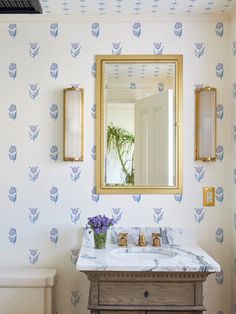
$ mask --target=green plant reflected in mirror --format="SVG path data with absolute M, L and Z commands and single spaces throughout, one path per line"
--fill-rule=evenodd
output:
M 151 55 L 137 56 L 130 56 L 97 56 L 96 60 L 97 72 L 96 84 L 97 112 L 96 146 L 97 150 L 96 177 L 96 193 L 182 193 L 182 142 L 181 136 L 182 122 L 182 55 L 167 55 L 155 56 Z

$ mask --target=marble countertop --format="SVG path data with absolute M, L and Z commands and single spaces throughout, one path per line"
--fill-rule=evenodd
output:
M 90 234 L 84 229 L 83 236 L 83 243 L 76 266 L 77 270 L 84 271 L 144 271 L 163 272 L 167 271 L 172 272 L 206 272 L 211 273 L 220 271 L 220 265 L 211 257 L 191 240 L 191 236 L 179 228 L 149 228 L 113 228 L 108 231 L 108 237 L 106 249 L 95 249 L 94 246 L 92 234 Z M 119 247 L 117 241 L 117 236 L 119 232 L 128 232 L 129 235 L 128 240 L 129 244 L 128 247 Z M 160 247 L 155 247 L 151 246 L 151 232 L 160 232 L 162 236 L 161 239 L 162 242 Z M 146 247 L 139 247 L 136 245 L 138 237 L 141 231 L 144 233 L 148 243 Z

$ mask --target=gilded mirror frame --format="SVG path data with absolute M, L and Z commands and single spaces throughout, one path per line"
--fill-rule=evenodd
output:
M 96 58 L 96 193 L 99 194 L 173 194 L 182 193 L 183 189 L 183 137 L 182 133 L 183 127 L 183 107 L 182 103 L 183 91 L 183 55 L 97 55 Z M 175 98 L 176 119 L 175 124 L 176 128 L 175 137 L 175 154 L 176 176 L 176 184 L 173 186 L 139 186 L 105 185 L 104 147 L 104 130 L 105 132 L 104 123 L 105 112 L 104 103 L 104 71 L 106 63 L 167 63 L 169 62 L 174 63 L 176 71 L 175 76 L 176 88 L 175 92 L 176 100 Z

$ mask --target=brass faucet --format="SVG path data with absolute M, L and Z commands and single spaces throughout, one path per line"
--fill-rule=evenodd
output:
M 138 246 L 146 246 L 147 245 L 144 233 L 140 233 L 138 241 Z
M 119 242 L 119 246 L 128 246 L 127 238 L 128 234 L 129 233 L 119 233 L 118 236 Z
M 160 233 L 152 233 L 153 243 L 152 245 L 155 246 L 160 246 L 161 245 L 160 240 L 160 235 L 161 237 Z

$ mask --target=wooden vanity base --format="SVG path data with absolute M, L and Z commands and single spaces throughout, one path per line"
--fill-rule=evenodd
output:
M 203 305 L 203 283 L 209 274 L 205 272 L 144 272 L 129 272 L 107 271 L 85 271 L 86 274 L 91 283 L 88 307 L 92 314 L 202 314 L 206 309 Z

